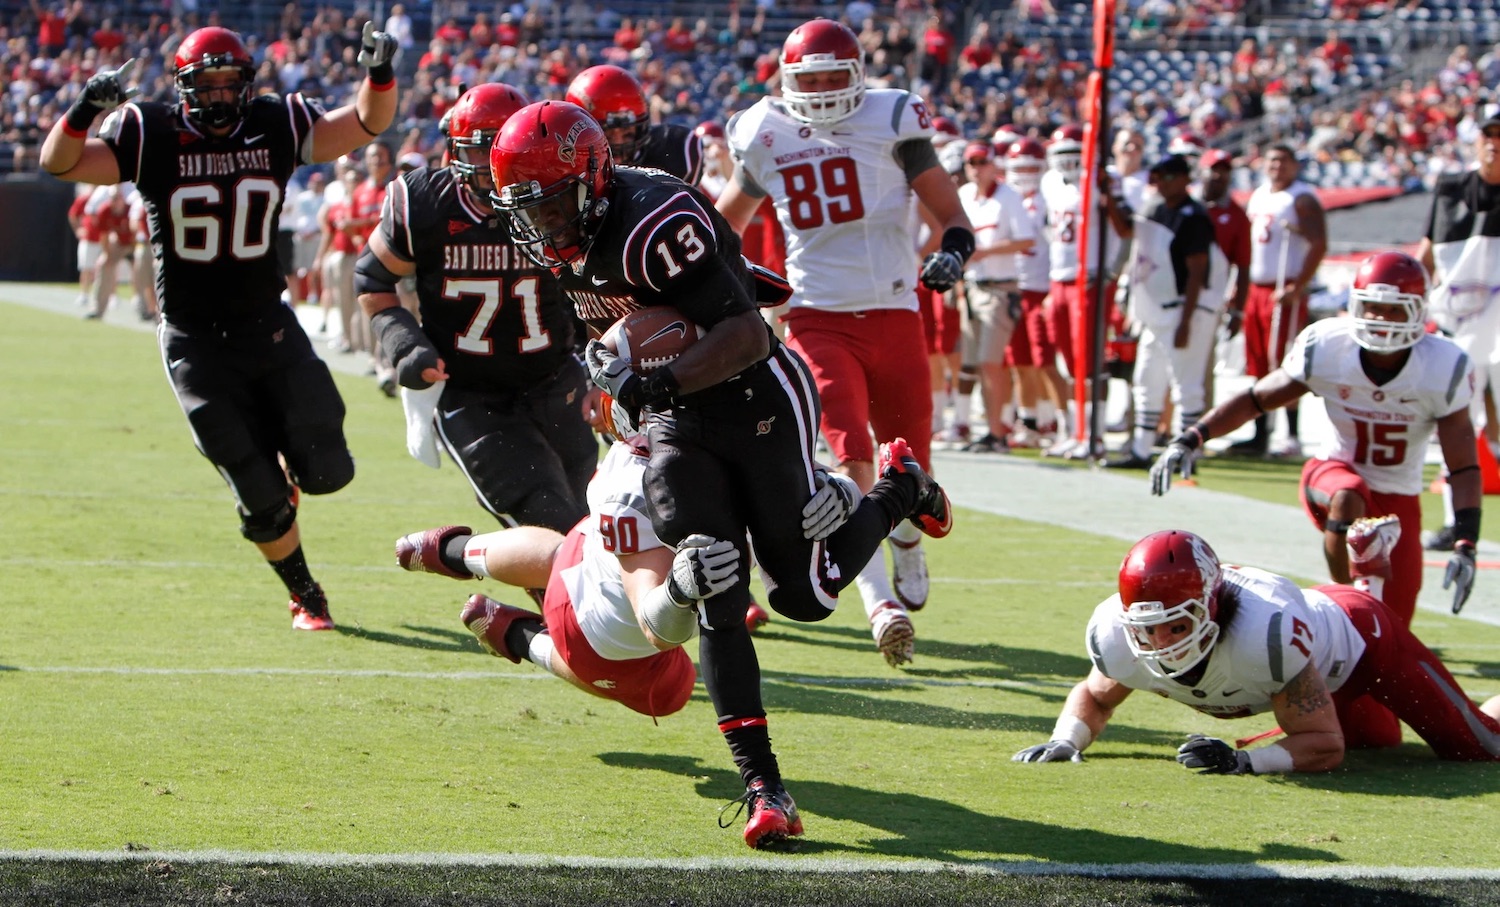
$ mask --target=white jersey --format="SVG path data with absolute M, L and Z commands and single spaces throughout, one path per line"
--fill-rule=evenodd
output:
M 1332 318 L 1316 322 L 1303 330 L 1289 350 L 1281 368 L 1323 400 L 1335 434 L 1315 456 L 1349 464 L 1374 492 L 1416 495 L 1423 490 L 1422 472 L 1427 447 L 1438 419 L 1469 407 L 1474 391 L 1468 356 L 1451 340 L 1427 333 L 1411 348 L 1408 361 L 1391 381 L 1377 387 L 1363 371 L 1352 318 Z
M 1086 643 L 1092 663 L 1101 673 L 1134 690 L 1150 691 L 1218 718 L 1238 718 L 1271 710 L 1273 697 L 1310 662 L 1316 665 L 1331 693 L 1347 682 L 1365 649 L 1365 642 L 1342 608 L 1324 594 L 1312 589 L 1299 589 L 1291 580 L 1262 570 L 1225 565 L 1219 597 L 1221 610 L 1230 598 L 1236 602 L 1232 616 L 1207 658 L 1202 676 L 1193 686 L 1152 674 L 1130 649 L 1118 593 L 1098 605 L 1087 628 Z
M 980 197 L 977 184 L 970 182 L 956 190 L 961 203 L 973 227 L 977 251 L 1015 240 L 1037 237 L 1035 223 L 1027 212 L 1024 199 L 1017 191 L 998 181 L 990 193 Z M 1023 256 L 1019 254 L 995 255 L 979 258 L 968 262 L 965 277 L 971 280 L 1016 280 L 1019 275 L 1018 265 Z
M 1295 209 L 1297 197 L 1307 194 L 1316 196 L 1314 190 L 1306 183 L 1295 181 L 1283 191 L 1273 191 L 1268 183 L 1264 183 L 1253 191 L 1245 210 L 1251 222 L 1252 247 L 1250 269 L 1251 283 L 1273 286 L 1293 280 L 1301 271 L 1310 249 L 1310 243 L 1300 233 L 1300 218 Z
M 1045 202 L 1047 213 L 1047 237 L 1049 244 L 1050 268 L 1049 276 L 1051 281 L 1068 282 L 1076 279 L 1079 271 L 1078 242 L 1077 234 L 1082 222 L 1081 187 L 1077 184 L 1068 182 L 1056 170 L 1049 170 L 1042 176 L 1040 192 Z M 1087 267 L 1090 274 L 1097 273 L 1099 254 L 1098 230 L 1101 219 L 1108 223 L 1107 215 L 1101 207 L 1090 216 L 1087 258 Z M 1122 239 L 1110 223 L 1107 227 L 1106 263 L 1114 263 L 1120 255 Z
M 1046 292 L 1050 289 L 1050 252 L 1046 231 L 1046 212 L 1044 200 L 1039 191 L 1023 198 L 1023 206 L 1033 225 L 1033 235 L 1037 238 L 1037 242 L 1029 253 L 1018 253 L 1017 258 L 1019 266 L 1019 286 L 1023 291 Z
M 744 174 L 772 197 L 786 240 L 786 273 L 793 290 L 789 305 L 835 311 L 882 309 L 917 310 L 916 286 L 919 266 L 909 222 L 914 196 L 903 168 L 894 155 L 896 145 L 915 140 L 929 142 L 933 131 L 925 104 L 904 90 L 870 89 L 861 108 L 849 118 L 818 128 L 791 119 L 779 98 L 766 97 L 730 120 L 727 131 L 731 153 Z
M 615 552 L 635 553 L 662 546 L 646 513 L 643 478 L 647 460 L 628 446 L 618 442 L 612 445 L 587 489 L 589 515 L 582 524 L 584 539 L 580 561 L 559 571 L 568 591 L 578 624 L 595 653 L 608 660 L 628 660 L 655 655 L 658 651 L 645 637 L 624 589 L 620 564 Z

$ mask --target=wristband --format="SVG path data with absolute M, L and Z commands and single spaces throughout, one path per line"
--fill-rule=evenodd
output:
M 1455 537 L 1457 541 L 1468 542 L 1472 547 L 1479 537 L 1481 509 L 1477 507 L 1470 507 L 1456 510 L 1454 516 Z
M 1051 735 L 1051 740 L 1059 740 L 1068 742 L 1077 750 L 1081 752 L 1092 742 L 1093 736 L 1092 732 L 1086 723 L 1072 714 L 1065 712 L 1059 716 Z
M 73 103 L 65 114 L 64 121 L 65 132 L 76 138 L 85 137 L 99 111 L 97 107 L 84 101 L 80 98 Z
M 941 244 L 942 250 L 958 256 L 961 262 L 967 262 L 975 250 L 975 238 L 973 232 L 965 228 L 959 227 L 951 227 L 946 229 L 942 237 Z
M 394 87 L 394 76 L 393 65 L 390 61 L 368 68 L 367 73 L 367 79 L 372 89 L 379 91 L 385 91 Z
M 1347 533 L 1353 521 L 1343 520 L 1329 519 L 1325 521 L 1324 527 L 1325 531 L 1343 535 Z
M 1295 771 L 1294 761 L 1292 754 L 1279 744 L 1273 744 L 1247 752 L 1251 772 L 1258 775 L 1269 773 L 1287 773 Z

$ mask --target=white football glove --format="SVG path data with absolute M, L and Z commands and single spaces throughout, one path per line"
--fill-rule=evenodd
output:
M 1052 762 L 1061 761 L 1082 762 L 1083 758 L 1082 754 L 1071 742 L 1064 740 L 1052 740 L 1046 743 L 1034 745 L 1018 752 L 1012 756 L 1012 762 Z
M 668 580 L 668 592 L 674 603 L 682 607 L 688 607 L 728 590 L 739 581 L 740 551 L 732 542 L 713 538 L 703 534 L 692 534 L 679 545 Z
M 364 26 L 361 38 L 361 48 L 356 61 L 367 69 L 377 66 L 391 63 L 399 47 L 395 37 L 383 31 L 377 31 L 373 21 L 367 21 Z
M 1462 610 L 1472 591 L 1476 573 L 1475 547 L 1467 542 L 1457 542 L 1446 567 L 1441 588 L 1445 590 L 1453 587 L 1452 613 L 1457 614 Z
M 1186 445 L 1174 440 L 1157 459 L 1149 473 L 1152 494 L 1158 496 L 1165 495 L 1170 488 L 1174 473 L 1180 474 L 1181 479 L 1187 479 L 1192 476 L 1197 453 Z
M 823 540 L 845 523 L 853 513 L 862 497 L 857 484 L 847 476 L 820 467 L 815 470 L 815 480 L 818 490 L 802 510 L 804 538 L 812 540 Z

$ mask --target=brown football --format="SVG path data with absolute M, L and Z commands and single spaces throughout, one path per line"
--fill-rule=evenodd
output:
M 701 327 L 687 319 L 679 310 L 670 306 L 653 306 L 634 311 L 620 318 L 601 338 L 605 346 L 625 361 L 638 373 L 645 374 L 669 364 L 706 333 Z

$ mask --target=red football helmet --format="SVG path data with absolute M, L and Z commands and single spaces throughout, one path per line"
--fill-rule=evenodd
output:
M 231 126 L 238 122 L 251 100 L 256 69 L 253 59 L 238 35 L 224 27 L 203 27 L 189 34 L 177 48 L 174 59 L 176 85 L 189 118 L 200 125 L 218 129 Z M 204 73 L 226 71 L 239 72 L 239 80 L 224 85 L 200 86 L 199 79 Z M 229 94 L 230 100 L 208 100 L 210 93 Z
M 1350 312 L 1354 325 L 1354 338 L 1363 348 L 1376 352 L 1395 352 L 1409 348 L 1417 343 L 1425 332 L 1428 277 L 1426 270 L 1417 259 L 1401 251 L 1383 251 L 1366 258 L 1357 269 L 1350 291 Z M 1397 307 L 1395 312 L 1385 308 L 1383 314 L 1401 314 L 1402 320 L 1388 320 L 1374 315 L 1367 306 Z
M 1076 182 L 1081 172 L 1084 135 L 1083 127 L 1077 124 L 1066 124 L 1053 131 L 1046 149 L 1047 161 L 1050 168 L 1059 172 L 1069 182 Z
M 491 196 L 492 205 L 505 216 L 512 239 L 533 262 L 554 269 L 580 258 L 587 250 L 608 208 L 608 196 L 613 183 L 613 165 L 608 141 L 600 125 L 580 107 L 567 102 L 545 101 L 528 105 L 511 116 L 494 139 L 490 152 L 490 169 L 496 190 Z
M 1179 530 L 1165 530 L 1148 535 L 1133 546 L 1123 560 L 1117 581 L 1128 645 L 1150 672 L 1163 678 L 1189 670 L 1206 658 L 1218 637 L 1218 590 L 1221 574 L 1219 559 L 1205 540 L 1195 534 Z M 1158 644 L 1157 631 L 1166 630 L 1175 637 Z
M 1011 144 L 1005 156 L 1006 183 L 1023 195 L 1030 195 L 1039 190 L 1042 173 L 1046 165 L 1046 151 L 1039 140 L 1031 138 L 1023 138 Z
M 829 125 L 850 117 L 862 106 L 865 95 L 865 70 L 863 49 L 853 31 L 839 22 L 819 18 L 798 26 L 786 38 L 780 59 L 783 104 L 788 113 L 796 120 L 812 125 Z M 804 91 L 799 88 L 798 75 L 848 72 L 848 83 L 843 87 Z
M 727 141 L 726 133 L 722 125 L 713 121 L 703 121 L 694 128 L 694 134 L 703 142 L 715 141 L 722 142 Z
M 647 139 L 649 120 L 646 96 L 636 77 L 625 69 L 611 65 L 598 65 L 581 70 L 568 87 L 564 100 L 583 108 L 602 126 L 609 138 L 614 158 L 623 165 L 635 161 Z
M 450 166 L 461 184 L 486 202 L 494 187 L 490 182 L 489 151 L 495 137 L 508 119 L 529 102 L 519 90 L 503 83 L 484 83 L 471 88 L 462 95 L 445 116 L 446 128 L 445 134 Z

